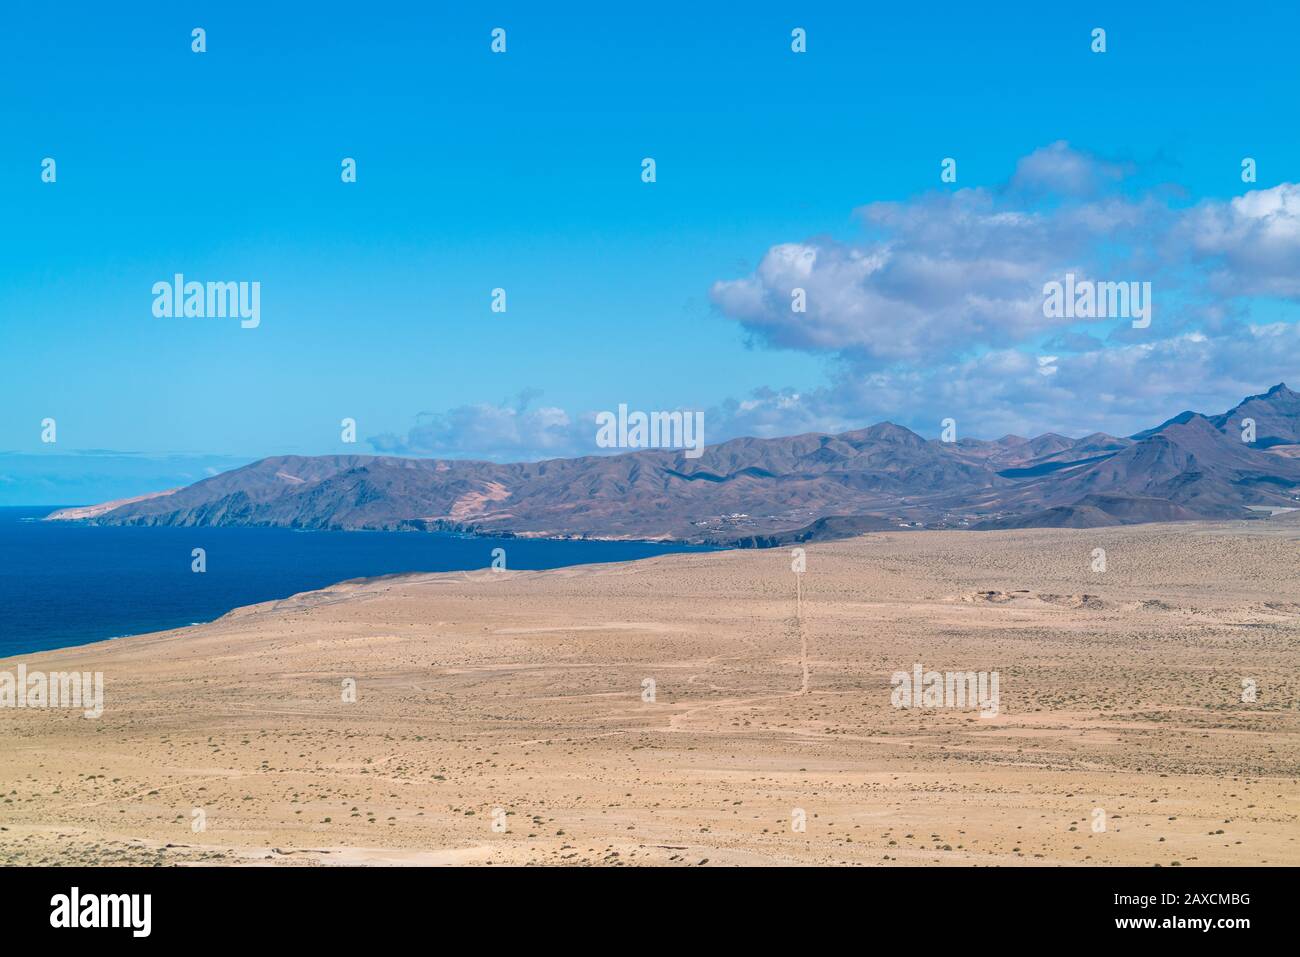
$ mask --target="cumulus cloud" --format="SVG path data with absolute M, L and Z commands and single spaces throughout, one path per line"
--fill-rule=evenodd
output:
M 719 315 L 738 324 L 757 345 L 828 356 L 828 382 L 797 388 L 762 386 L 705 411 L 709 442 L 734 437 L 844 431 L 888 419 L 934 436 L 943 417 L 957 418 L 963 436 L 1105 431 L 1128 435 L 1185 408 L 1218 411 L 1285 378 L 1300 341 L 1296 323 L 1254 319 L 1260 296 L 1290 304 L 1300 299 L 1300 185 L 1289 183 L 1188 206 L 1177 188 L 1138 189 L 1131 165 L 1102 160 L 1057 141 L 1020 159 L 1004 184 L 935 192 L 900 202 L 874 202 L 855 210 L 860 239 L 784 238 L 763 252 L 752 274 L 715 281 L 709 295 Z M 573 417 L 558 408 L 529 408 L 530 395 L 510 404 L 469 406 L 427 416 L 406 437 L 380 436 L 371 441 L 381 450 L 417 454 L 472 454 L 516 458 L 593 453 L 591 415 Z M 1154 313 L 1150 327 L 1134 328 L 1127 317 L 1079 321 L 1043 315 L 1044 283 L 1061 280 L 1069 272 L 1081 280 L 1151 282 Z M 803 312 L 794 309 L 796 290 L 803 290 Z
M 932 438 L 939 434 L 942 418 L 956 418 L 961 436 L 993 438 L 1009 433 L 1026 435 L 1055 431 L 1076 436 L 1096 431 L 1123 435 L 1147 428 L 1184 409 L 1217 412 L 1280 381 L 1296 378 L 1292 357 L 1300 347 L 1300 325 L 1282 322 L 1245 326 L 1218 337 L 1192 331 L 1147 343 L 1115 345 L 1073 354 L 1048 355 L 1017 349 L 989 350 L 979 355 L 928 367 L 905 366 L 863 374 L 844 365 L 830 384 L 801 392 L 758 389 L 746 400 L 705 413 L 714 436 L 752 435 L 770 437 L 812 431 L 839 432 L 883 420 L 891 420 Z
M 855 211 L 870 235 L 858 244 L 820 238 L 771 246 L 751 276 L 714 282 L 710 297 L 722 315 L 740 323 L 754 338 L 776 347 L 841 354 L 858 364 L 880 367 L 899 362 L 928 363 L 965 352 L 1023 342 L 1071 325 L 1076 320 L 1043 316 L 1043 285 L 1072 271 L 1077 277 L 1120 280 L 1165 278 L 1175 260 L 1163 246 L 1174 211 L 1150 197 L 1086 196 L 1085 182 L 1119 181 L 1119 171 L 1058 144 L 1025 159 L 1007 188 L 960 190 L 926 195 L 909 202 L 874 202 Z M 1028 201 L 1023 186 L 1032 181 L 1038 196 L 1049 182 L 1059 181 L 1060 193 L 1050 205 Z M 797 290 L 803 290 L 803 311 L 795 309 Z
M 1066 141 L 1058 141 L 1048 146 L 1040 148 L 1019 160 L 1008 187 L 1013 190 L 1031 193 L 1078 196 L 1091 195 L 1119 181 L 1132 172 L 1131 164 L 1110 163 L 1075 150 Z
M 473 457 L 495 461 L 519 461 L 578 456 L 619 454 L 628 450 L 620 447 L 602 447 L 597 441 L 599 429 L 596 410 L 573 415 L 561 408 L 552 406 L 531 407 L 532 402 L 542 394 L 530 389 L 501 404 L 480 403 L 460 406 L 444 412 L 425 412 L 420 414 L 415 425 L 405 434 L 384 433 L 366 439 L 375 451 L 383 454 L 451 458 Z M 718 409 L 711 414 L 719 423 L 723 418 Z
M 1259 295 L 1295 299 L 1300 297 L 1300 184 L 1285 183 L 1275 187 L 1249 192 L 1226 203 L 1206 202 L 1193 209 L 1181 225 L 1179 238 L 1187 243 L 1201 261 L 1209 262 L 1213 269 L 1211 281 L 1216 291 L 1228 296 Z
M 1132 167 L 1094 158 L 1059 141 L 1020 160 L 1008 182 L 995 187 L 930 193 L 908 201 L 868 204 L 857 211 L 866 233 L 859 242 L 814 239 L 771 246 L 751 275 L 715 282 L 710 293 L 717 311 L 766 345 L 833 356 L 832 384 L 798 393 L 761 391 L 730 409 L 725 431 L 781 434 L 781 418 L 795 426 L 868 422 L 887 417 L 934 434 L 940 417 L 964 415 L 977 435 L 1009 431 L 1138 429 L 1171 408 L 1201 401 L 1213 410 L 1284 378 L 1297 336 L 1292 323 L 1250 324 L 1254 297 L 1300 300 L 1300 186 L 1288 184 L 1180 208 L 1177 189 L 1135 190 L 1126 182 Z M 1089 320 L 1049 319 L 1043 315 L 1043 285 L 1070 272 L 1079 280 L 1152 282 L 1155 307 L 1152 326 L 1135 329 L 1127 317 Z M 806 290 L 806 313 L 790 308 L 794 288 Z
M 421 412 L 416 424 L 404 435 L 385 433 L 367 439 L 375 450 L 385 454 L 454 457 L 468 454 L 493 459 L 569 456 L 590 451 L 592 429 L 579 426 L 564 409 L 548 406 L 529 408 L 530 402 L 540 394 L 529 389 L 510 401 L 496 405 L 484 403 L 465 405 L 442 412 Z

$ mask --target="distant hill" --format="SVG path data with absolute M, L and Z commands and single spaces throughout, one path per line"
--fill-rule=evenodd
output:
M 1300 394 L 1289 390 L 1285 384 L 1278 384 L 1262 394 L 1248 397 L 1232 409 L 1219 415 L 1201 416 L 1194 412 L 1185 411 L 1155 428 L 1132 436 L 1133 440 L 1140 440 L 1160 432 L 1174 425 L 1185 424 L 1196 418 L 1205 418 L 1214 428 L 1240 439 L 1243 419 L 1253 419 L 1256 424 L 1256 444 L 1265 448 L 1281 444 L 1300 444 Z
M 1217 416 L 1186 412 L 1128 438 L 1096 433 L 1075 440 L 1058 434 L 943 443 L 888 422 L 836 435 L 813 433 L 777 439 L 740 438 L 707 447 L 697 460 L 668 449 L 514 464 L 369 456 L 272 457 L 151 497 L 55 513 L 49 518 L 135 525 L 255 525 L 310 529 L 412 529 L 523 536 L 670 539 L 761 546 L 831 538 L 886 528 L 964 528 L 1087 527 L 1144 522 L 1257 517 L 1300 505 L 1300 396 L 1281 384 Z M 1242 442 L 1242 419 L 1254 420 L 1256 441 Z
M 1025 514 L 987 520 L 974 526 L 976 530 L 990 530 L 1045 527 L 1088 528 L 1148 522 L 1189 521 L 1198 518 L 1197 514 L 1181 506 L 1163 499 L 1114 495 L 1089 495 L 1071 505 L 1057 506 Z

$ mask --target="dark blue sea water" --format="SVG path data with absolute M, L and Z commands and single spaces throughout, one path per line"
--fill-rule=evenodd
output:
M 0 508 L 0 657 L 210 621 L 235 607 L 284 597 L 349 579 L 401 572 L 467 570 L 490 567 L 493 548 L 504 548 L 510 569 L 541 569 L 588 563 L 621 561 L 696 548 L 636 542 L 591 542 L 472 538 L 416 532 L 337 532 L 252 528 L 107 527 L 39 521 L 53 508 Z M 191 570 L 193 548 L 206 549 L 207 570 L 202 575 Z

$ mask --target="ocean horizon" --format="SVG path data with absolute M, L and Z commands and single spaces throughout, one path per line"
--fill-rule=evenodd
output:
M 532 570 L 631 560 L 675 552 L 708 551 L 709 547 L 655 542 L 468 537 L 436 532 L 330 531 L 235 527 L 141 527 L 41 521 L 60 506 L 0 506 L 0 658 L 209 622 L 238 607 L 278 599 L 353 579 L 404 573 L 464 571 L 491 567 L 494 549 L 504 549 L 507 569 Z M 195 548 L 204 549 L 205 572 L 192 571 Z

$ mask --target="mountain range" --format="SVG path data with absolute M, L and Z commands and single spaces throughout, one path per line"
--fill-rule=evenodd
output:
M 738 438 L 707 447 L 698 459 L 670 449 L 521 463 L 347 455 L 270 457 L 182 487 L 131 499 L 54 512 L 49 519 L 136 525 L 249 525 L 312 529 L 434 530 L 507 536 L 660 539 L 758 546 L 831 538 L 888 528 L 967 528 L 1092 527 L 1146 522 L 1257 518 L 1300 507 L 1300 395 L 1280 384 L 1216 416 L 1185 411 L 1150 429 L 1123 438 L 1098 432 L 1076 439 L 1052 433 L 1032 438 L 929 440 L 892 422 L 834 435 L 813 433 L 773 439 Z M 1254 440 L 1247 439 L 1245 419 L 1254 421 Z

